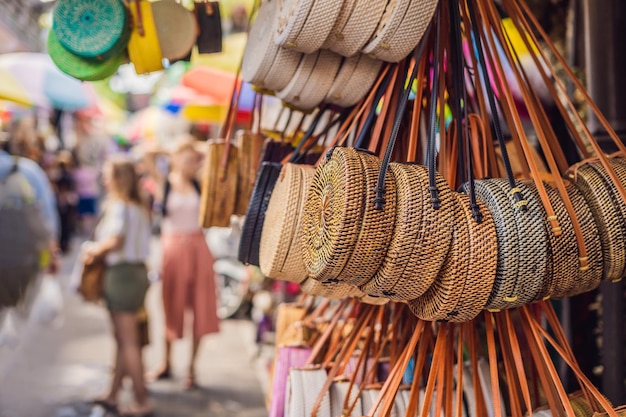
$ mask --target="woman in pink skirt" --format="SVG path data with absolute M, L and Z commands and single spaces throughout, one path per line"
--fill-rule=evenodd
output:
M 158 379 L 170 378 L 171 342 L 183 337 L 184 319 L 186 311 L 191 310 L 193 314 L 193 340 L 191 360 L 185 384 L 189 389 L 196 386 L 194 366 L 202 336 L 218 332 L 219 328 L 217 313 L 217 305 L 212 256 L 208 248 L 203 232 L 198 223 L 200 204 L 200 188 L 195 176 L 198 170 L 200 158 L 191 140 L 180 144 L 172 155 L 171 170 L 164 182 L 163 205 L 163 220 L 161 230 L 162 258 L 162 279 L 163 299 L 166 324 L 166 350 L 165 365 L 153 376 Z

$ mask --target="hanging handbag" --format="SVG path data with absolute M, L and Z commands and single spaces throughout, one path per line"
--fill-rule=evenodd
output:
M 132 17 L 133 25 L 128 47 L 128 54 L 137 74 L 145 74 L 163 69 L 163 53 L 162 53 L 153 12 L 153 3 L 146 0 L 133 0 L 129 8 Z
M 218 1 L 205 1 L 194 3 L 197 24 L 199 31 L 196 39 L 196 43 L 199 54 L 209 54 L 222 52 L 222 24 L 220 10 Z

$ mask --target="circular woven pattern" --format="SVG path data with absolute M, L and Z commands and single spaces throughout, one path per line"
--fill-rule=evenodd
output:
M 455 310 L 463 292 L 468 274 L 471 251 L 471 245 L 469 231 L 469 224 L 463 216 L 459 216 L 461 210 L 460 201 L 456 196 L 457 193 L 452 193 L 454 202 L 454 210 L 457 214 L 451 247 L 448 253 L 443 267 L 432 284 L 423 295 L 414 300 L 409 301 L 409 306 L 411 310 L 418 318 L 431 321 L 444 320 Z
M 126 56 L 122 54 L 115 55 L 103 61 L 97 61 L 87 60 L 73 54 L 64 48 L 59 42 L 53 30 L 48 34 L 47 47 L 48 53 L 55 64 L 60 70 L 69 75 L 80 80 L 87 81 L 95 81 L 105 79 L 115 74 L 120 65 L 124 64 L 127 60 Z
M 279 48 L 269 71 L 261 81 L 257 85 L 272 91 L 276 91 L 284 89 L 294 76 L 304 55 L 300 53 L 283 48 Z
M 364 48 L 364 52 L 383 61 L 393 62 L 397 62 L 408 56 L 419 43 L 433 17 L 435 11 L 438 4 L 438 0 L 429 0 L 425 1 L 411 1 L 408 6 L 406 13 L 398 25 L 395 31 L 387 30 L 383 30 L 378 37 Z M 388 25 L 394 24 L 394 22 L 389 22 Z
M 370 91 L 378 76 L 382 63 L 381 61 L 373 59 L 365 55 L 358 55 L 358 56 L 346 59 L 337 77 L 326 98 L 326 102 L 344 107 L 349 107 L 356 104 Z M 345 73 L 343 66 L 347 66 Z M 350 69 L 354 64 L 354 69 Z
M 274 16 L 277 22 L 274 32 L 274 41 L 277 45 L 282 46 L 289 44 L 294 44 L 302 28 L 305 24 L 315 0 L 277 0 L 279 7 L 278 14 Z
M 380 20 L 376 29 L 373 35 L 366 45 L 363 47 L 362 52 L 366 54 L 371 54 L 375 56 L 374 52 L 382 48 L 389 48 L 389 40 L 393 38 L 393 36 L 402 23 L 405 15 L 410 5 L 411 0 L 390 0 L 383 15 Z
M 330 49 L 341 36 L 341 32 L 350 18 L 350 17 L 354 12 L 358 0 L 343 0 L 341 8 L 333 26 L 329 34 L 323 44 L 321 48 L 324 49 Z
M 121 0 L 58 0 L 53 11 L 53 29 L 61 45 L 70 52 L 80 57 L 88 59 L 104 58 L 119 54 L 125 47 L 130 34 L 130 28 L 127 21 L 126 9 Z
M 330 34 L 341 11 L 344 0 L 315 0 L 305 22 L 297 36 L 293 42 L 286 42 L 283 46 L 290 48 L 303 53 L 312 53 L 320 49 Z
M 386 9 L 388 3 L 394 3 L 395 0 L 388 1 L 386 0 L 357 0 L 352 13 L 340 33 L 331 33 L 330 37 L 335 37 L 335 42 L 330 48 L 332 51 L 344 56 L 349 57 L 358 53 L 367 43 L 374 33 Z
M 386 297 L 396 301 L 408 301 L 419 297 L 430 287 L 440 272 L 452 243 L 453 233 L 457 221 L 456 202 L 446 181 L 441 175 L 436 174 L 436 184 L 439 191 L 439 196 L 441 207 L 437 210 L 433 209 L 430 199 L 428 176 L 427 168 L 416 165 L 407 165 L 392 163 L 394 170 L 403 169 L 407 171 L 407 175 L 415 176 L 422 184 L 420 189 L 408 190 L 414 194 L 409 201 L 398 197 L 398 205 L 418 204 L 421 198 L 422 204 L 421 224 L 417 236 L 408 236 L 409 242 L 412 246 L 409 260 L 402 260 L 407 263 L 398 270 L 398 275 L 390 274 L 386 268 L 384 276 L 378 273 L 365 285 L 361 287 L 362 291 L 368 294 Z M 402 207 L 401 210 L 416 210 L 416 207 Z
M 194 15 L 179 3 L 168 0 L 158 0 L 152 2 L 152 7 L 155 24 L 162 54 L 166 58 L 170 60 L 174 60 L 182 58 L 189 54 L 195 43 L 197 35 L 197 23 Z
M 571 296 L 592 290 L 599 286 L 602 281 L 603 275 L 603 270 L 602 247 L 600 239 L 600 234 L 597 227 L 592 213 L 582 194 L 575 185 L 569 184 L 566 188 L 581 228 L 587 252 L 589 270 L 582 271 L 578 267 L 576 278 L 569 281 L 570 286 L 562 287 L 558 281 L 551 296 L 554 298 L 561 298 Z
M 320 105 L 326 96 L 332 86 L 342 61 L 342 57 L 330 51 L 322 50 L 319 54 L 316 64 L 310 76 L 299 95 L 294 98 L 294 101 L 288 103 L 303 110 L 310 110 Z
M 317 53 L 304 55 L 303 56 L 292 78 L 284 88 L 276 92 L 277 97 L 288 103 L 292 103 L 298 100 L 314 69 L 320 53 L 318 51 Z
M 328 281 L 337 277 L 342 271 L 353 251 L 357 241 L 364 204 L 363 190 L 365 185 L 362 163 L 356 151 L 352 148 L 335 148 L 330 158 L 320 164 L 317 168 L 303 208 L 302 228 L 303 260 L 310 277 L 319 281 Z
M 371 280 L 381 266 L 387 252 L 392 236 L 395 222 L 396 210 L 396 185 L 392 171 L 388 171 L 385 180 L 385 203 L 382 210 L 375 210 L 374 203 L 379 173 L 381 169 L 381 162 L 379 158 L 366 151 L 356 150 L 362 164 L 362 174 L 365 178 L 364 188 L 361 189 L 361 215 L 351 220 L 360 224 L 358 238 L 349 259 L 344 268 L 336 277 L 337 280 L 359 286 Z
M 592 213 L 599 232 L 602 245 L 602 256 L 604 265 L 603 269 L 604 279 L 611 280 L 617 280 L 621 278 L 626 264 L 626 249 L 620 211 L 615 202 L 615 197 L 610 189 L 615 187 L 608 183 L 591 164 L 584 164 L 577 169 L 574 174 L 575 184 L 583 195 Z
M 286 164 L 282 169 L 273 191 L 265 216 L 260 246 L 260 268 L 264 275 L 271 278 L 298 282 L 302 282 L 307 276 L 301 256 L 302 249 L 301 244 L 300 227 L 301 211 L 305 195 L 312 180 L 315 171 L 313 167 L 293 164 Z
M 498 251 L 496 229 L 490 212 L 482 202 L 477 201 L 483 219 L 479 224 L 474 220 L 468 196 L 456 193 L 455 195 L 459 203 L 459 208 L 462 214 L 460 221 L 464 219 L 468 226 L 469 236 L 469 254 L 468 258 L 469 262 L 467 277 L 462 288 L 461 295 L 456 305 L 443 320 L 454 322 L 464 322 L 474 319 L 484 308 L 491 293 L 496 275 Z
M 355 287 L 346 283 L 332 282 L 323 283 L 312 279 L 307 279 L 300 284 L 300 285 L 303 292 L 312 295 L 320 296 L 331 299 L 339 299 L 347 297 L 361 297 L 363 294 Z
M 532 302 L 541 290 L 546 273 L 547 263 L 547 235 L 543 225 L 545 220 L 538 202 L 527 188 L 522 183 L 516 183 L 527 202 L 528 211 L 524 212 L 515 207 L 516 201 L 510 193 L 508 181 L 502 179 L 476 180 L 475 185 L 478 198 L 485 203 L 491 213 L 496 226 L 498 245 L 498 262 L 494 287 L 485 308 L 493 310 L 516 307 Z
M 263 81 L 270 70 L 278 52 L 279 48 L 268 34 L 273 32 L 277 22 L 275 18 L 278 8 L 278 1 L 261 2 L 256 18 L 250 28 L 247 42 L 244 50 L 242 68 L 242 77 L 244 81 L 263 86 Z

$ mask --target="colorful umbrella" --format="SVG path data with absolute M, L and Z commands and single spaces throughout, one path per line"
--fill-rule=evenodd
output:
M 66 75 L 57 68 L 47 54 L 33 53 L 13 53 L 0 55 L 0 97 L 9 100 L 25 104 L 49 108 L 55 108 L 68 111 L 72 111 L 94 105 L 93 100 L 89 92 L 90 86 Z

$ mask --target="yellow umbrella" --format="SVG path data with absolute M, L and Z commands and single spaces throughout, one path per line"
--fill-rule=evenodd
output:
M 247 35 L 244 33 L 237 33 L 224 38 L 222 52 L 213 54 L 205 54 L 201 55 L 196 52 L 195 51 L 191 61 L 193 65 L 203 66 L 207 67 L 216 68 L 233 73 L 236 73 L 240 64 L 245 46 L 247 41 Z
M 11 73 L 4 69 L 0 68 L 0 99 L 10 101 L 28 106 L 32 106 L 32 102 L 29 97 L 27 92 L 21 87 L 18 81 Z

